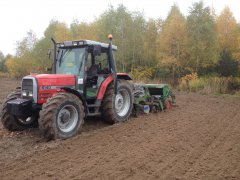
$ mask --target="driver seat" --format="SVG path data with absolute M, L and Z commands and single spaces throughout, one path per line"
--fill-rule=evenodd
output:
M 100 68 L 98 64 L 94 64 L 88 69 L 87 74 L 87 76 L 91 77 L 96 76 L 97 76 L 98 72 L 99 72 Z

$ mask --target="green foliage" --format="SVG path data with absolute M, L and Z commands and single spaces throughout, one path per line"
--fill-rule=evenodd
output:
M 209 7 L 204 7 L 203 2 L 201 1 L 197 3 L 194 3 L 192 7 L 190 9 L 190 14 L 187 18 L 187 28 L 189 40 L 188 43 L 189 62 L 189 66 L 196 72 L 201 72 L 201 68 L 202 69 L 213 66 L 217 63 L 218 59 L 218 48 L 217 39 L 214 20 Z
M 240 89 L 240 78 L 228 77 L 200 77 L 200 78 L 194 74 L 189 74 L 191 75 L 186 75 L 186 76 L 180 79 L 179 88 L 180 89 L 185 91 L 196 92 L 200 92 L 204 94 L 225 94 L 230 93 L 232 94 L 236 92 Z
M 193 81 L 197 81 L 198 79 L 198 74 L 196 73 L 190 73 L 192 74 L 188 74 L 181 78 L 180 80 L 179 87 L 180 89 L 185 91 L 189 91 L 191 90 L 190 83 Z
M 133 68 L 131 72 L 132 78 L 136 81 L 141 81 L 143 82 L 150 79 L 153 79 L 154 73 L 155 75 L 156 69 L 154 68 L 139 67 L 137 68 Z
M 237 76 L 238 70 L 238 62 L 233 59 L 230 52 L 224 51 L 220 54 L 220 59 L 219 63 L 217 67 L 217 72 L 218 72 L 220 76 L 228 77 L 229 76 Z
M 34 57 L 34 49 L 37 42 L 37 39 L 35 35 L 32 31 L 27 32 L 27 36 L 17 43 L 16 55 L 15 57 L 9 56 L 6 57 L 5 64 L 10 75 L 10 76 L 18 78 L 20 78 L 27 74 L 28 74 L 34 70 L 37 66 L 38 63 Z
M 175 78 L 175 73 L 179 74 L 180 72 L 180 67 L 184 67 L 186 63 L 187 49 L 186 50 L 187 36 L 186 21 L 184 16 L 181 13 L 179 9 L 175 4 L 171 9 L 167 18 L 163 23 L 162 27 L 162 31 L 159 36 L 158 42 L 159 50 L 158 52 L 159 62 L 158 61 L 159 66 L 165 68 L 169 68 L 170 70 L 173 74 L 173 78 Z
M 4 71 L 4 60 L 5 58 L 2 52 L 0 50 L 0 71 Z
M 236 59 L 240 57 L 240 52 L 235 50 L 239 48 L 238 37 L 239 33 L 237 23 L 232 13 L 229 8 L 230 7 L 225 7 L 221 13 L 217 18 L 216 24 L 218 37 L 219 45 L 220 52 L 226 51 L 232 55 Z
M 157 44 L 158 32 L 157 21 L 156 21 L 153 19 L 149 19 L 148 23 L 147 21 L 146 24 L 146 29 L 143 35 L 144 39 L 143 45 L 143 56 L 144 64 L 148 65 L 149 66 L 154 66 L 157 62 Z
M 69 29 L 65 23 L 57 21 L 58 20 L 52 20 L 49 25 L 46 29 L 44 33 L 45 38 L 49 39 L 53 38 L 57 41 L 64 41 L 71 38 L 71 34 Z
M 14 57 L 8 57 L 6 60 L 5 64 L 11 77 L 20 78 L 21 78 L 26 75 L 31 73 L 35 67 L 33 62 L 29 59 L 20 58 Z
M 21 77 L 33 71 L 40 73 L 44 72 L 45 67 L 50 67 L 52 63 L 47 56 L 47 50 L 52 47 L 51 37 L 59 42 L 69 40 L 89 39 L 103 42 L 107 42 L 107 34 L 113 34 L 113 43 L 118 46 L 118 50 L 115 55 L 117 63 L 117 67 L 118 71 L 131 72 L 134 78 L 138 80 L 142 80 L 162 78 L 167 79 L 172 78 L 174 82 L 189 73 L 193 77 L 195 72 L 201 76 L 205 76 L 203 79 L 188 80 L 181 81 L 182 86 L 195 91 L 206 87 L 205 84 L 206 74 L 211 78 L 218 75 L 223 76 L 235 76 L 240 75 L 239 67 L 240 53 L 239 49 L 240 35 L 240 30 L 229 8 L 225 8 L 219 16 L 214 16 L 211 12 L 209 7 L 205 7 L 202 1 L 193 4 L 187 17 L 184 16 L 176 4 L 172 6 L 166 19 L 146 19 L 143 13 L 139 12 L 131 12 L 121 4 L 116 8 L 109 6 L 109 8 L 91 23 L 79 22 L 76 18 L 69 26 L 65 23 L 57 20 L 51 20 L 41 39 L 37 39 L 33 32 L 29 31 L 21 41 L 17 42 L 16 55 L 12 56 L 2 57 L 0 52 L 0 71 L 8 70 L 12 77 Z

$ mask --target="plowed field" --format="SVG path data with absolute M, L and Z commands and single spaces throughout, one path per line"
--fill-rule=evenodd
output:
M 191 94 L 177 93 L 177 105 L 169 111 L 156 114 L 143 115 L 137 118 L 132 118 L 127 122 L 110 126 L 102 122 L 101 119 L 89 119 L 84 126 L 82 133 L 75 137 L 64 141 L 54 141 L 46 142 L 39 134 L 38 129 L 31 129 L 26 131 L 10 133 L 4 130 L 0 124 L 0 179 L 145 179 L 240 179 L 240 98 L 211 96 L 189 93 Z M 9 91 L 14 89 L 19 82 L 6 79 L 0 79 L 0 104 Z

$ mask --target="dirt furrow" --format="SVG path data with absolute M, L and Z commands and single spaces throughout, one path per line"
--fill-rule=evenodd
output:
M 138 118 L 131 118 L 129 122 L 108 126 L 99 119 L 92 119 L 87 121 L 83 132 L 73 138 L 63 141 L 55 141 L 47 142 L 39 136 L 38 130 L 34 129 L 18 133 L 9 133 L 0 128 L 0 169 L 1 179 L 240 179 L 240 116 L 239 112 L 240 102 L 240 98 L 216 96 L 209 96 L 191 93 L 177 93 L 177 106 L 167 112 L 163 112 L 156 114 L 143 115 Z M 14 81 L 11 87 L 17 83 Z M 4 98 L 2 93 L 0 99 Z

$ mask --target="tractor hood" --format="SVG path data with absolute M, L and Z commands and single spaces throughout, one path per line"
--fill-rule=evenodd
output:
M 62 88 L 70 88 L 75 89 L 76 85 L 76 77 L 75 75 L 61 74 L 40 74 L 34 75 L 36 74 L 33 75 L 25 76 L 22 81 L 22 91 L 27 92 L 24 94 L 28 94 L 31 93 L 35 103 L 42 104 L 46 102 L 48 98 L 52 97 L 55 94 L 59 92 L 63 91 Z
M 36 79 L 39 87 L 44 86 L 57 86 L 57 88 L 60 87 L 58 88 L 65 86 L 75 86 L 76 82 L 76 78 L 75 75 L 59 74 L 40 74 L 36 75 L 30 75 Z

